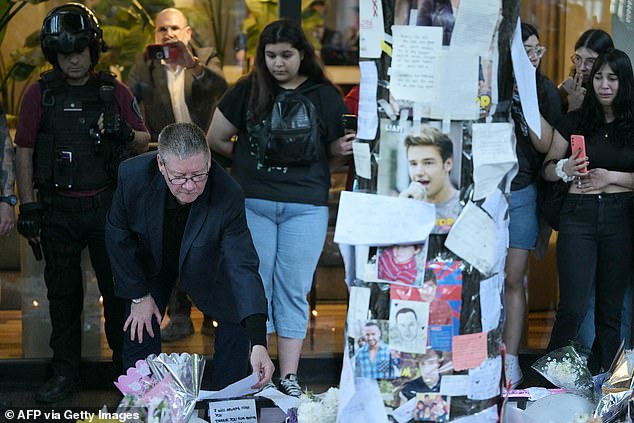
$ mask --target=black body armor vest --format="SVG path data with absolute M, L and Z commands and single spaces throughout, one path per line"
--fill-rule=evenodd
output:
M 106 140 L 99 134 L 97 122 L 101 114 L 114 108 L 114 94 L 115 79 L 113 75 L 103 72 L 92 78 L 83 86 L 72 86 L 67 84 L 59 71 L 54 70 L 43 74 L 40 82 L 42 90 L 42 119 L 34 150 L 34 181 L 37 187 L 43 189 L 55 189 L 79 191 L 99 189 L 116 184 L 117 151 L 119 143 L 114 140 Z

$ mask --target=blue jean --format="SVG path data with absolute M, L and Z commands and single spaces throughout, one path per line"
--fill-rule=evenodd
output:
M 539 231 L 539 223 L 537 207 L 537 189 L 535 184 L 531 184 L 517 190 L 511 191 L 510 195 L 509 216 L 509 247 L 514 248 L 528 250 L 534 250 L 536 245 Z
M 325 240 L 328 222 L 328 207 L 308 204 L 277 202 L 259 199 L 246 198 L 246 218 L 260 262 L 259 269 L 268 301 L 269 319 L 267 323 L 267 333 L 277 332 L 279 336 L 297 339 L 305 338 L 308 319 L 308 305 L 307 296 L 311 288 L 314 274 Z
M 588 363 L 590 369 L 594 374 L 603 369 L 608 369 L 620 343 L 621 310 L 626 287 L 630 281 L 632 250 L 632 193 L 590 195 L 568 194 L 562 207 L 560 227 L 557 244 L 557 262 L 559 274 L 560 302 L 548 349 L 550 351 L 566 345 L 575 338 L 587 311 L 593 283 L 595 283 L 595 337 Z

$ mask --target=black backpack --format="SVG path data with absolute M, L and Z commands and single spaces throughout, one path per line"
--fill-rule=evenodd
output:
M 276 96 L 273 102 L 271 112 L 265 119 L 247 127 L 249 135 L 255 140 L 258 160 L 264 165 L 285 167 L 300 166 L 307 166 L 313 163 L 318 159 L 321 146 L 321 123 L 318 112 L 314 104 L 304 94 L 319 88 L 322 84 L 315 84 L 308 87 L 283 91 Z

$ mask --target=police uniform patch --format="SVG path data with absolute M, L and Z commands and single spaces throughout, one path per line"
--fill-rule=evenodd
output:
M 139 120 L 143 121 L 143 117 L 140 110 L 138 103 L 135 97 L 132 98 L 132 103 L 131 105 L 134 112 L 139 119 Z

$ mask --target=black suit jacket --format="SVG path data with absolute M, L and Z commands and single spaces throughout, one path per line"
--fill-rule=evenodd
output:
M 141 107 L 146 125 L 151 135 L 152 141 L 156 141 L 159 134 L 163 127 L 175 121 L 169 91 L 167 85 L 166 72 L 161 62 L 147 59 L 143 56 L 139 56 L 128 76 L 126 82 L 134 94 Z M 213 48 L 192 49 L 193 54 L 199 58 L 200 62 L 204 67 L 202 75 L 197 78 L 193 76 L 193 71 L 185 68 L 185 101 L 192 121 L 202 129 L 207 132 L 216 103 L 226 90 L 228 86 Z
M 183 236 L 179 260 L 179 275 L 182 286 L 195 304 L 204 314 L 220 320 L 238 322 L 253 314 L 267 314 L 267 305 L 263 286 L 258 271 L 259 262 L 246 221 L 244 197 L 240 187 L 217 163 L 213 162 L 204 192 L 193 202 Z M 155 152 L 150 152 L 124 161 L 119 168 L 118 183 L 106 224 L 106 242 L 115 281 L 115 292 L 118 296 L 129 299 L 143 297 L 150 291 L 155 299 L 160 293 L 161 282 L 159 276 L 162 260 L 163 227 L 166 201 L 169 191 L 163 175 L 159 172 Z

